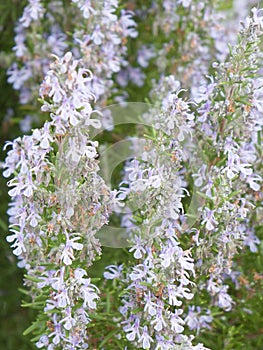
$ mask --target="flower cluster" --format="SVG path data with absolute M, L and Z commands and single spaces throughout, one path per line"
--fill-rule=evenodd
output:
M 250 210 L 259 206 L 261 199 L 252 198 L 260 189 L 262 178 L 260 174 L 262 156 L 257 135 L 262 128 L 261 103 L 255 104 L 255 96 L 260 96 L 261 84 L 250 75 L 258 69 L 258 40 L 261 35 L 262 20 L 257 9 L 252 9 L 253 17 L 246 19 L 241 30 L 238 44 L 234 46 L 229 61 L 216 66 L 217 72 L 205 88 L 201 86 L 195 101 L 187 101 L 179 97 L 182 92 L 179 88 L 181 84 L 171 76 L 161 80 L 151 94 L 158 107 L 142 117 L 150 121 L 155 131 L 143 145 L 144 149 L 140 159 L 131 160 L 126 164 L 124 181 L 130 186 L 124 190 L 127 196 L 142 196 L 139 201 L 144 203 L 139 209 L 125 217 L 125 222 L 131 233 L 131 250 L 138 262 L 123 268 L 122 274 L 114 275 L 105 274 L 105 278 L 115 278 L 120 281 L 120 289 L 126 288 L 126 292 L 123 296 L 120 311 L 125 319 L 123 326 L 127 339 L 133 342 L 135 347 L 163 349 L 179 349 L 186 339 L 180 336 L 184 329 L 185 322 L 192 329 L 199 331 L 201 327 L 208 328 L 213 316 L 193 315 L 194 304 L 187 313 L 186 306 L 194 296 L 193 290 L 198 289 L 200 293 L 209 293 L 211 297 L 211 307 L 215 306 L 227 311 L 231 310 L 234 302 L 228 292 L 229 286 L 226 281 L 239 271 L 233 270 L 233 261 L 235 254 L 247 244 L 254 252 L 259 241 L 253 230 L 258 220 Z M 202 194 L 189 193 L 189 174 L 194 178 L 194 184 Z M 193 206 L 188 208 L 188 213 L 184 213 L 183 197 L 191 195 Z M 188 214 L 194 214 L 196 221 L 191 226 Z M 240 69 L 246 64 L 251 68 L 244 73 Z M 195 252 L 196 267 L 191 257 L 190 251 Z M 180 246 L 183 241 L 188 249 L 184 250 Z M 196 114 L 193 113 L 191 105 L 195 106 Z M 251 100 L 256 107 L 250 108 Z M 190 233 L 192 240 L 186 238 Z
M 88 347 L 88 336 L 86 328 L 91 319 L 91 313 L 96 307 L 96 302 L 99 297 L 99 291 L 87 275 L 86 267 L 92 264 L 97 254 L 100 254 L 100 244 L 95 234 L 108 220 L 111 208 L 111 192 L 98 173 L 99 167 L 96 159 L 98 143 L 89 139 L 89 129 L 100 127 L 100 122 L 93 118 L 94 113 L 91 104 L 95 98 L 86 84 L 92 77 L 79 61 L 72 59 L 72 53 L 67 53 L 62 59 L 56 58 L 40 88 L 40 96 L 45 100 L 41 110 L 50 113 L 50 120 L 44 124 L 43 128 L 33 130 L 31 135 L 20 137 L 6 145 L 11 146 L 6 159 L 4 176 L 9 177 L 12 173 L 13 177 L 7 184 L 13 188 L 8 193 L 13 199 L 9 211 L 12 235 L 8 236 L 7 240 L 12 243 L 15 255 L 19 258 L 21 267 L 25 267 L 27 274 L 26 284 L 30 287 L 32 300 L 39 304 L 41 311 L 45 313 L 45 320 L 49 326 L 36 344 L 39 349 L 45 347 L 51 350 L 57 348 L 69 349 L 76 348 L 83 349 Z M 74 125 L 78 122 L 83 122 L 83 127 L 75 130 Z M 69 146 L 73 152 L 68 152 Z
M 131 65 L 126 59 L 128 51 L 127 39 L 137 37 L 132 12 L 120 8 L 117 0 L 90 1 L 86 0 L 49 1 L 29 0 L 17 25 L 14 49 L 17 61 L 9 68 L 9 81 L 20 91 L 21 104 L 33 102 L 36 84 L 43 79 L 39 92 L 42 115 L 50 118 L 41 127 L 6 144 L 5 148 L 11 147 L 7 154 L 3 175 L 8 178 L 9 194 L 12 199 L 9 210 L 11 235 L 6 237 L 25 272 L 25 284 L 32 302 L 24 304 L 39 309 L 37 319 L 29 329 L 35 333 L 36 347 L 49 350 L 98 348 L 103 349 L 204 350 L 210 347 L 199 335 L 214 328 L 216 316 L 230 314 L 236 302 L 234 288 L 240 288 L 241 270 L 236 262 L 237 253 L 245 251 L 257 252 L 260 239 L 258 232 L 262 226 L 263 138 L 263 80 L 260 76 L 262 54 L 259 49 L 263 32 L 263 18 L 260 10 L 253 8 L 252 15 L 244 20 L 237 40 L 231 36 L 234 32 L 220 22 L 220 12 L 212 0 L 176 0 L 154 1 L 145 11 L 137 12 L 139 37 L 137 51 L 131 53 Z M 103 177 L 103 156 L 99 152 L 118 140 L 117 132 L 127 132 L 127 124 L 116 123 L 116 133 L 109 133 L 112 122 L 110 111 L 97 109 L 115 100 L 124 100 L 130 92 L 128 81 L 149 91 L 147 112 L 139 113 L 140 126 L 120 138 L 130 141 L 133 156 L 126 159 L 121 168 L 119 188 L 112 190 Z M 101 278 L 92 278 L 102 253 L 101 242 L 98 238 L 102 228 L 112 241 L 110 225 L 118 224 L 129 239 L 121 257 L 112 253 L 112 259 L 100 266 Z M 140 32 L 140 21 L 157 13 L 148 23 L 153 31 L 151 38 L 161 37 L 159 42 L 150 42 L 148 30 Z M 52 52 L 53 63 L 48 67 L 47 51 Z M 120 95 L 117 85 L 125 88 Z M 229 51 L 227 44 L 236 41 Z M 64 10 L 72 12 L 64 17 Z M 133 8 L 132 1 L 126 8 Z M 159 69 L 152 72 L 153 65 Z
M 200 343 L 197 347 L 192 344 L 192 339 L 182 335 L 186 321 L 184 313 L 185 303 L 192 299 L 194 295 L 192 291 L 194 284 L 192 279 L 195 275 L 194 260 L 191 255 L 191 250 L 182 248 L 179 238 L 183 231 L 181 223 L 181 218 L 184 214 L 182 199 L 189 194 L 185 186 L 182 163 L 188 155 L 183 154 L 183 142 L 187 134 L 192 132 L 194 115 L 190 110 L 189 102 L 177 96 L 181 93 L 179 82 L 170 77 L 159 85 L 169 87 L 173 92 L 159 96 L 162 101 L 161 113 L 157 114 L 158 108 L 154 107 L 142 117 L 149 122 L 149 117 L 154 119 L 150 121 L 155 130 L 155 135 L 149 135 L 149 140 L 144 142 L 144 151 L 141 156 L 141 160 L 134 159 L 126 163 L 124 180 L 128 185 L 124 193 L 128 197 L 139 197 L 138 202 L 144 202 L 135 212 L 131 213 L 129 222 L 133 222 L 131 229 L 131 250 L 136 260 L 131 267 L 131 264 L 121 271 L 119 266 L 110 266 L 104 274 L 105 278 L 119 280 L 120 289 L 126 288 L 122 298 L 122 305 L 120 311 L 124 318 L 122 324 L 127 338 L 136 348 L 175 349 L 186 348 L 186 343 L 189 349 L 205 349 Z M 117 275 L 114 271 L 120 271 Z
M 257 50 L 259 39 L 262 34 L 262 19 L 258 10 L 252 9 L 252 18 L 248 18 L 244 21 L 237 45 L 233 47 L 232 53 L 228 61 L 217 66 L 218 74 L 205 89 L 200 89 L 198 114 L 198 126 L 201 131 L 199 144 L 205 147 L 210 155 L 206 160 L 207 166 L 200 166 L 199 172 L 195 174 L 195 184 L 205 194 L 207 201 L 201 216 L 201 230 L 199 230 L 199 262 L 201 269 L 208 269 L 210 276 L 206 288 L 213 298 L 213 302 L 220 307 L 229 311 L 233 303 L 228 293 L 228 286 L 223 282 L 233 274 L 233 257 L 245 244 L 253 251 L 257 251 L 256 245 L 260 242 L 253 231 L 258 218 L 253 215 L 253 209 L 260 205 L 260 200 L 256 194 L 262 186 L 261 151 L 258 147 L 261 141 L 257 137 L 259 132 L 262 128 L 262 118 L 260 110 L 260 105 L 255 102 L 261 88 L 258 79 L 253 79 L 251 75 L 259 69 L 258 62 L 261 55 Z M 213 253 L 209 249 L 209 245 L 219 253 L 212 258 Z M 250 67 L 245 71 L 241 70 L 244 65 Z
M 214 60 L 224 62 L 229 52 L 228 44 L 235 44 L 238 28 L 236 24 L 238 20 L 244 18 L 248 13 L 248 5 L 252 5 L 243 0 L 241 5 L 239 1 L 235 1 L 235 11 L 229 13 L 218 6 L 217 1 L 211 0 L 166 0 L 161 2 L 157 1 L 153 1 L 150 7 L 146 7 L 142 10 L 137 10 L 136 13 L 142 23 L 148 22 L 146 38 L 152 43 L 147 45 L 142 41 L 136 41 L 137 59 L 128 66 L 123 68 L 118 75 L 117 81 L 123 88 L 130 82 L 139 86 L 143 86 L 146 76 L 144 72 L 148 67 L 158 70 L 159 74 L 172 74 L 178 78 L 184 87 L 189 89 L 192 95 L 195 96 L 199 87 L 202 82 L 206 85 L 206 75 L 211 71 L 211 65 Z M 161 38 L 161 45 L 159 40 L 152 41 L 152 37 Z M 239 11 L 242 5 L 243 12 Z
M 82 59 L 85 65 L 92 67 L 93 79 L 89 81 L 90 89 L 103 104 L 109 94 L 113 85 L 112 76 L 128 63 L 125 58 L 127 54 L 126 42 L 128 37 L 136 37 L 135 23 L 132 17 L 133 13 L 123 9 L 119 15 L 116 14 L 118 7 L 118 1 L 101 1 L 93 2 L 81 0 L 69 0 L 66 8 L 68 16 L 64 14 L 64 2 L 60 0 L 50 2 L 30 0 L 28 4 L 24 9 L 22 16 L 19 20 L 15 29 L 15 45 L 13 49 L 15 54 L 15 61 L 8 70 L 8 80 L 19 93 L 21 104 L 32 104 L 36 106 L 38 87 L 49 68 L 49 58 L 46 53 L 51 53 L 61 57 L 66 51 L 71 50 L 75 58 Z M 25 117 L 25 123 L 34 120 L 33 115 Z M 74 17 L 74 26 L 71 22 Z

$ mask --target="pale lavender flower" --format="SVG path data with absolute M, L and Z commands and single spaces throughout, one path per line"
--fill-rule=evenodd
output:
M 146 251 L 143 245 L 143 243 L 141 239 L 141 238 L 136 236 L 135 239 L 136 245 L 135 245 L 129 250 L 130 252 L 135 251 L 134 254 L 133 254 L 136 259 L 141 259 L 145 253 Z
M 176 309 L 175 312 L 171 312 L 170 314 L 171 326 L 171 330 L 177 333 L 178 334 L 183 332 L 184 330 L 184 326 L 185 322 L 180 316 L 183 312 L 184 311 L 180 309 Z
M 188 314 L 185 320 L 190 330 L 196 330 L 197 334 L 203 329 L 211 329 L 211 325 L 210 324 L 213 320 L 213 316 L 212 318 L 211 313 L 209 309 L 203 310 L 200 306 L 196 306 L 192 305 L 194 306 L 189 306 L 188 310 Z
M 66 232 L 65 234 L 67 238 L 66 243 L 63 247 L 62 253 L 60 258 L 63 262 L 63 263 L 67 265 L 71 265 L 73 260 L 74 260 L 74 250 L 82 250 L 83 246 L 84 245 L 75 241 L 81 240 L 79 239 L 82 237 L 73 237 L 71 238 Z
M 203 226 L 205 224 L 206 229 L 210 231 L 214 229 L 215 229 L 218 224 L 218 222 L 215 218 L 214 213 L 216 211 L 210 209 L 206 207 L 205 206 L 204 211 L 205 209 L 204 218 L 202 222 Z
M 104 272 L 104 278 L 109 279 L 111 279 L 120 278 L 122 275 L 123 266 L 121 265 L 117 267 L 113 265 L 110 265 L 106 267 L 106 271 L 107 270 L 109 271 Z
M 21 17 L 20 21 L 24 27 L 29 27 L 32 21 L 36 21 L 42 18 L 44 14 L 44 8 L 40 0 L 29 0 L 29 3 L 24 10 L 23 16 Z
M 39 340 L 36 344 L 37 348 L 41 348 L 40 349 L 44 347 L 47 347 L 49 344 L 49 339 L 47 335 L 42 335 Z
M 189 7 L 192 2 L 192 0 L 178 0 L 178 4 L 182 4 L 182 6 L 187 7 Z
M 142 344 L 143 349 L 146 349 L 150 348 L 150 345 L 153 340 L 151 336 L 149 335 L 147 326 L 145 326 L 144 325 L 142 334 L 138 340 L 138 342 Z
M 139 49 L 138 54 L 138 58 L 137 60 L 140 66 L 144 68 L 149 66 L 149 61 L 150 60 L 157 55 L 156 54 L 154 49 L 152 46 L 148 47 L 145 45 L 144 45 Z
M 167 324 L 163 317 L 162 310 L 163 309 L 158 308 L 157 311 L 156 317 L 155 319 L 151 321 L 151 325 L 153 325 L 155 330 L 158 332 L 160 332 L 165 328 L 167 327 Z M 172 327 L 171 328 L 172 330 Z

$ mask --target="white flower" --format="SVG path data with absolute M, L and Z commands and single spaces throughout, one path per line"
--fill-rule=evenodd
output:
M 131 252 L 135 250 L 134 255 L 135 258 L 137 259 L 141 259 L 144 253 L 145 255 L 146 251 L 143 245 L 142 241 L 140 237 L 136 236 L 134 239 L 136 243 L 133 247 L 129 249 L 129 252 Z
M 148 331 L 148 327 L 146 326 L 144 326 L 142 335 L 140 337 L 138 340 L 139 343 L 143 343 L 142 344 L 143 349 L 149 349 L 150 347 L 150 343 L 153 342 L 153 338 L 149 335 Z
M 29 0 L 29 4 L 25 7 L 23 14 L 23 15 L 20 19 L 20 21 L 24 27 L 29 27 L 29 26 L 32 21 L 36 21 L 41 18 L 43 17 L 45 11 L 40 1 L 41 0 Z
M 85 283 L 84 284 L 80 289 L 82 295 L 83 301 L 84 299 L 83 305 L 84 309 L 88 304 L 88 306 L 90 309 L 94 309 L 96 308 L 96 304 L 95 300 L 99 299 L 99 297 L 97 293 L 99 292 L 98 288 L 94 285 L 90 283 L 90 279 L 86 279 Z
M 165 246 L 160 255 L 161 261 L 162 266 L 166 268 L 168 268 L 171 264 L 171 263 L 175 262 L 176 255 L 176 251 L 177 251 L 176 247 L 170 246 L 166 247 Z
M 167 328 L 167 324 L 164 319 L 162 314 L 162 310 L 158 309 L 158 311 L 155 319 L 151 321 L 151 324 L 154 325 L 154 329 L 158 332 L 162 331 L 166 326 Z
M 192 0 L 178 0 L 178 3 L 181 4 L 183 5 L 181 6 L 188 7 L 189 7 L 192 2 Z
M 71 238 L 67 235 L 66 245 L 62 245 L 64 248 L 60 257 L 60 260 L 62 260 L 64 264 L 68 265 L 72 265 L 72 260 L 76 259 L 74 257 L 73 250 L 82 250 L 83 248 L 83 244 L 75 242 L 81 238 L 79 237 L 75 237 Z
M 222 308 L 226 311 L 230 311 L 234 302 L 233 301 L 231 297 L 227 292 L 228 286 L 223 286 L 223 287 L 219 289 L 218 298 L 218 303 L 217 301 L 218 306 Z
M 118 266 L 111 265 L 106 267 L 106 271 L 107 270 L 109 271 L 104 272 L 104 278 L 109 279 L 111 279 L 120 278 L 122 274 L 123 267 L 122 265 Z
M 177 287 L 173 285 L 168 285 L 167 289 L 168 291 L 168 303 L 171 305 L 177 306 L 181 306 L 182 305 L 182 301 L 177 299 L 179 298 L 177 297 L 182 297 L 182 295 L 177 291 Z
M 262 177 L 257 174 L 252 174 L 246 178 L 246 180 L 252 190 L 257 191 L 259 191 L 261 187 L 261 184 L 258 184 L 261 183 L 262 183 Z M 260 182 L 258 183 L 256 182 Z
M 206 207 L 204 208 L 205 212 L 204 215 L 205 217 L 201 223 L 203 226 L 204 224 L 206 225 L 206 229 L 210 231 L 214 229 L 216 224 L 217 225 L 218 225 L 218 221 L 215 219 L 214 214 L 214 210 L 210 210 L 210 209 Z
M 36 347 L 39 348 L 47 347 L 49 343 L 49 339 L 47 335 L 42 335 L 39 340 L 36 344 Z
M 178 315 L 181 315 L 183 312 L 183 310 L 179 309 L 180 310 L 175 310 L 173 314 L 171 311 L 170 316 L 171 327 L 172 331 L 173 331 L 177 333 L 182 333 L 184 331 L 184 327 L 183 326 L 185 323 L 183 319 Z
M 141 279 L 146 276 L 147 272 L 147 269 L 145 265 L 141 264 L 137 265 L 137 266 L 133 268 L 133 272 L 130 275 L 131 280 L 136 280 Z
M 60 322 L 62 325 L 63 323 L 66 330 L 70 330 L 76 323 L 76 321 L 72 316 L 71 311 L 72 311 L 70 307 L 67 307 L 65 311 L 66 317 L 63 318 Z
M 153 302 L 152 301 L 152 296 L 150 291 L 148 291 L 148 292 L 145 296 L 144 298 L 145 302 L 144 311 L 150 313 L 148 314 L 152 316 L 156 315 L 157 311 L 157 305 Z
M 57 294 L 54 297 L 55 302 L 56 300 L 56 306 L 60 308 L 64 308 L 71 303 L 69 298 L 68 291 L 64 286 L 63 289 L 59 290 Z
M 131 341 L 135 340 L 136 337 L 140 338 L 140 331 L 139 333 L 140 327 L 140 318 L 135 316 L 135 318 L 133 315 L 133 324 L 128 326 L 125 326 L 124 328 L 125 332 L 127 332 L 126 336 L 129 341 Z

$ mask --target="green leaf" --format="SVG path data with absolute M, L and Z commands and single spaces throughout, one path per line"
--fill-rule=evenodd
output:
M 39 278 L 33 276 L 25 275 L 25 278 L 33 282 L 36 282 L 37 283 L 41 281 Z
M 100 348 L 102 348 L 104 344 L 106 344 L 109 339 L 116 333 L 116 330 L 114 330 L 110 332 L 104 339 L 100 344 Z
M 39 323 L 37 320 L 36 322 L 32 322 L 34 323 L 26 329 L 23 333 L 24 337 L 25 336 L 29 334 L 35 330 L 39 328 Z
M 30 292 L 24 289 L 20 288 L 18 288 L 18 291 L 23 294 L 28 295 L 30 295 Z
M 24 307 L 29 307 L 33 309 L 39 309 L 44 308 L 42 307 L 46 304 L 45 303 L 44 301 L 40 301 L 38 302 L 26 303 L 22 303 L 21 306 Z

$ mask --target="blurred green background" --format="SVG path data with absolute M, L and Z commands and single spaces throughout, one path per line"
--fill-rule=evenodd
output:
M 198 336 L 198 340 L 203 342 L 207 346 L 214 350 L 263 350 L 263 298 L 262 294 L 263 282 L 263 245 L 261 244 L 258 255 L 248 252 L 241 258 L 237 258 L 237 262 L 242 271 L 241 290 L 233 291 L 237 304 L 235 311 L 225 314 L 223 319 L 220 314 L 216 316 L 212 330 Z M 0 245 L 1 249 L 0 260 L 0 349 L 13 350 L 23 350 L 36 349 L 30 342 L 30 336 L 25 338 L 22 334 L 34 318 L 34 312 L 20 306 L 24 296 L 19 291 L 23 283 L 23 271 L 17 268 L 17 262 L 5 238 L 8 231 L 8 221 L 6 213 L 8 206 L 8 197 L 5 179 L 0 176 L 0 224 L 1 240 Z M 14 34 L 13 30 L 15 22 L 20 16 L 27 1 L 23 0 L 0 0 L 0 28 L 1 32 L 0 51 L 0 141 L 0 161 L 4 162 L 5 154 L 2 150 L 4 144 L 7 140 L 11 140 L 20 135 L 19 121 L 25 116 L 26 112 L 19 104 L 17 94 L 6 81 L 6 69 L 10 65 Z M 103 266 L 109 265 L 110 257 L 115 256 L 116 261 L 123 259 L 123 252 L 115 250 L 114 255 L 111 249 L 104 247 L 102 260 L 95 266 L 96 271 L 94 277 L 102 274 Z M 145 86 L 143 91 L 138 88 L 137 91 L 134 87 L 128 87 L 131 101 L 140 96 L 146 96 L 150 86 Z M 146 6 L 150 1 L 143 2 L 138 0 L 132 3 L 136 6 Z M 263 242 L 263 225 L 258 229 L 258 235 Z M 231 1 L 221 1 L 221 6 L 231 7 Z M 11 107 L 14 112 L 15 118 L 10 117 L 8 112 Z M 151 76 L 154 71 L 149 67 L 148 72 Z M 133 52 L 132 43 L 128 51 Z M 143 27 L 144 23 L 139 23 L 139 28 Z M 146 40 L 148 35 L 146 30 L 145 35 Z M 253 310 L 252 315 L 248 310 Z

